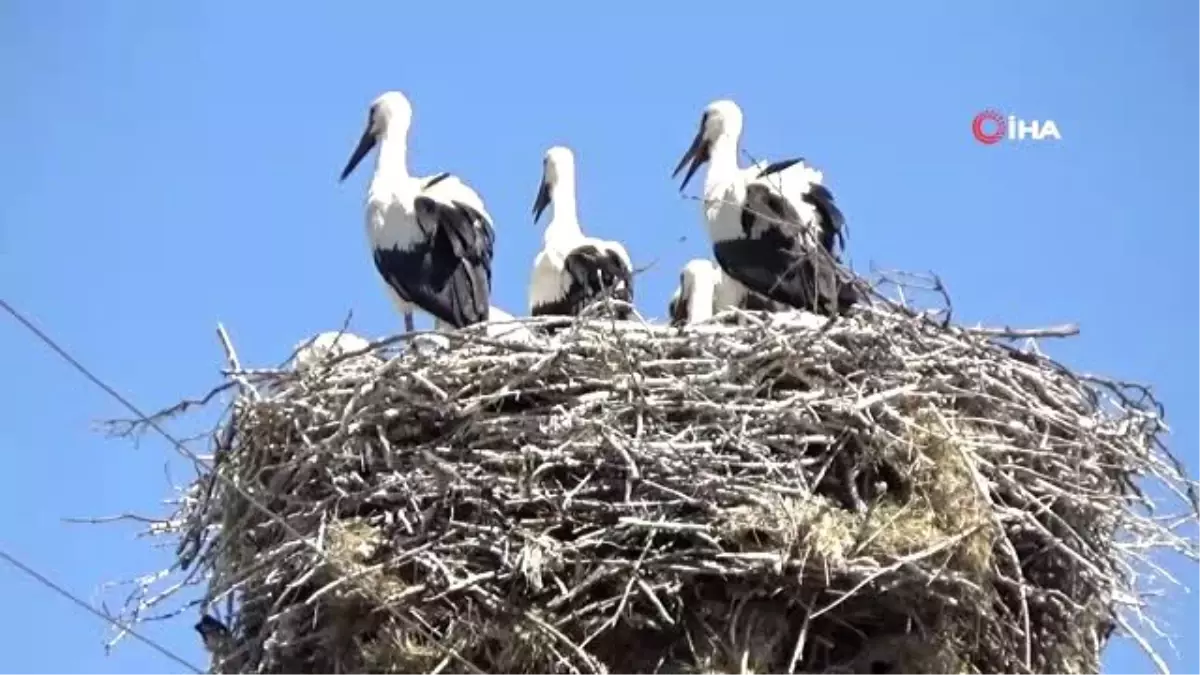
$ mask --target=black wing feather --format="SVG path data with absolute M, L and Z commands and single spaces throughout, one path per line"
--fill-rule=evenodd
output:
M 845 219 L 843 214 L 834 202 L 834 198 L 831 192 L 825 186 L 818 184 L 812 184 L 809 190 L 802 199 L 816 210 L 820 219 L 819 231 L 820 229 L 819 241 L 826 251 L 835 254 L 835 240 L 838 247 L 845 249 Z
M 847 274 L 828 253 L 822 250 L 804 251 L 791 246 L 787 239 L 777 233 L 755 238 L 735 239 L 716 242 L 713 248 L 715 257 L 725 273 L 745 286 L 752 293 L 759 293 L 767 299 L 788 306 L 826 315 L 844 312 L 860 299 Z
M 775 312 L 787 310 L 787 305 L 771 299 L 759 293 L 753 291 L 747 290 L 746 295 L 739 304 L 741 308 L 750 311 L 762 311 Z
M 581 313 L 587 306 L 609 293 L 614 299 L 633 303 L 633 287 L 632 272 L 625 264 L 622 258 L 613 251 L 603 250 L 596 246 L 588 244 L 573 249 L 564 259 L 564 272 L 569 278 L 566 293 L 561 299 L 534 307 L 531 313 L 535 316 L 547 315 L 566 316 L 575 316 Z M 630 313 L 628 309 L 622 308 L 616 311 L 617 319 L 627 319 Z
M 567 296 L 571 300 L 574 310 L 571 314 L 577 314 L 593 302 L 610 292 L 614 299 L 632 303 L 632 276 L 620 257 L 614 252 L 602 250 L 594 245 L 585 245 L 577 248 L 564 258 L 564 271 L 570 279 Z M 621 309 L 618 318 L 627 318 L 628 312 Z
M 424 236 L 421 242 L 408 249 L 376 249 L 375 261 L 378 271 L 402 299 L 415 305 L 453 327 L 458 328 L 486 321 L 489 311 L 494 232 L 487 220 L 475 209 L 456 201 L 446 204 L 425 196 L 418 196 L 415 201 L 418 226 Z
M 423 189 L 428 189 L 433 186 L 449 177 L 451 174 L 448 172 L 442 172 L 428 179 L 423 187 Z
M 818 216 L 818 241 L 828 252 L 836 254 L 835 246 L 845 249 L 845 216 L 837 206 L 830 190 L 824 185 L 812 183 L 801 199 L 814 208 Z M 798 222 L 798 213 L 781 195 L 763 185 L 752 184 L 748 188 L 747 204 L 758 202 L 768 210 L 770 216 L 788 222 Z M 801 157 L 771 163 L 758 173 L 759 179 L 785 170 L 805 160 Z M 752 196 L 748 191 L 757 189 L 767 194 Z M 743 213 L 743 227 L 748 232 L 747 214 Z
M 789 306 L 825 314 L 844 311 L 859 300 L 837 260 L 824 246 L 815 250 L 806 250 L 794 227 L 787 227 L 787 223 L 798 223 L 798 215 L 794 207 L 774 189 L 761 183 L 752 183 L 747 188 L 746 202 L 741 215 L 743 237 L 714 243 L 714 254 L 726 273 L 755 293 L 761 294 L 766 299 Z M 842 217 L 826 196 L 829 192 L 822 188 L 814 192 L 821 205 L 818 211 L 823 224 Z M 827 220 L 821 209 L 830 213 Z
M 749 237 L 756 234 L 755 229 L 756 225 L 765 225 L 769 229 L 781 228 L 786 229 L 799 223 L 799 214 L 792 204 L 779 193 L 764 184 L 753 183 L 747 186 L 747 196 L 741 215 L 741 223 L 745 236 Z
M 775 173 L 780 172 L 796 164 L 804 161 L 803 157 L 788 159 L 775 162 L 768 164 L 758 175 L 758 179 Z

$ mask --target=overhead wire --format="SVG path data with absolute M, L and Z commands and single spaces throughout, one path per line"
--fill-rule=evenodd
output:
M 44 586 L 56 592 L 91 614 L 131 635 L 162 655 L 196 673 L 204 673 L 205 671 L 157 642 L 137 632 L 133 628 L 97 609 L 6 551 L 0 547 L 0 558 L 15 568 L 36 580 Z
M 331 562 L 326 552 L 297 530 L 281 516 L 271 510 L 250 494 L 240 485 L 220 472 L 214 470 L 212 465 L 200 457 L 165 429 L 155 419 L 148 415 L 96 375 L 7 301 L 0 297 L 0 306 L 16 321 L 28 330 L 87 379 L 112 397 L 144 423 L 172 444 L 176 451 L 240 494 L 254 508 L 282 527 L 287 534 L 309 548 L 327 563 Z M 391 605 L 382 603 L 395 618 L 423 633 L 448 654 L 479 674 L 483 671 L 452 647 L 442 644 L 424 627 L 417 623 L 407 620 Z M 372 597 L 378 597 L 376 589 L 369 587 L 355 575 L 349 575 L 351 582 Z

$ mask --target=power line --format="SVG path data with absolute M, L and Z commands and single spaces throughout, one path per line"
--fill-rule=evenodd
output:
M 94 384 L 99 387 L 139 417 L 153 425 L 159 432 L 178 445 L 176 441 L 123 396 L 92 373 L 51 338 L 10 305 L 7 301 L 0 299 L 0 305 L 16 320 L 33 333 L 60 356 Z
M 14 567 L 37 580 L 43 585 L 55 591 L 90 613 L 108 623 L 130 634 L 164 656 L 196 673 L 204 673 L 205 671 L 152 640 L 138 633 L 134 629 L 96 609 L 84 601 L 0 548 L 0 557 Z
M 326 563 L 330 563 L 327 553 L 297 530 L 281 516 L 271 510 L 251 495 L 239 484 L 218 471 L 163 428 L 156 420 L 149 416 L 97 376 L 4 299 L 0 298 L 0 306 L 17 321 L 30 331 L 87 379 L 107 393 L 173 445 L 177 451 L 237 492 L 256 509 L 283 528 L 286 533 L 312 550 Z M 442 649 L 476 672 L 484 671 L 464 657 L 455 648 L 439 644 Z M 377 598 L 375 589 L 367 586 L 358 576 L 350 575 L 351 582 L 369 595 Z M 420 632 L 428 633 L 424 627 L 406 621 L 392 605 L 382 603 L 400 622 L 410 624 Z M 435 637 L 427 634 L 429 638 Z
M 76 369 L 80 373 L 119 402 L 137 417 L 165 438 L 183 455 L 210 472 L 242 495 L 253 506 L 283 527 L 287 533 L 299 540 L 307 542 L 323 555 L 319 549 L 280 516 L 269 509 L 248 493 L 240 485 L 213 471 L 213 467 L 193 452 L 160 425 L 157 421 L 150 417 L 113 388 L 98 377 L 6 301 L 0 298 L 0 306 Z

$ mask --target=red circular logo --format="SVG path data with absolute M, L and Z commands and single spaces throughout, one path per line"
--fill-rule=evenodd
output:
M 1005 137 L 1007 130 L 1007 121 L 999 112 L 990 109 L 982 112 L 975 116 L 972 123 L 972 131 L 975 138 L 981 143 L 990 145 L 996 143 Z

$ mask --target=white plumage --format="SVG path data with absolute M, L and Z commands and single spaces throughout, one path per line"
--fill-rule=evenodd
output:
M 557 146 L 546 151 L 543 163 L 543 175 L 533 210 L 535 223 L 548 205 L 553 204 L 553 215 L 543 235 L 544 246 L 535 259 L 529 290 L 529 307 L 532 315 L 577 315 L 586 307 L 607 292 L 611 292 L 613 298 L 629 303 L 633 303 L 633 273 L 631 261 L 623 245 L 618 242 L 598 239 L 584 235 L 577 216 L 574 155 L 567 147 Z M 617 318 L 627 318 L 629 311 L 621 308 L 617 313 Z
M 707 321 L 714 315 L 731 308 L 750 310 L 784 311 L 786 307 L 749 290 L 723 272 L 719 265 L 708 259 L 693 259 L 687 263 L 681 271 L 679 284 L 670 299 L 668 311 L 672 325 L 679 326 Z
M 497 307 L 491 306 L 486 333 L 489 338 L 505 341 L 527 343 L 533 339 L 533 334 L 527 327 L 519 323 L 513 315 Z
M 529 343 L 534 339 L 533 334 L 527 327 L 516 321 L 513 315 L 495 306 L 489 306 L 487 321 L 482 323 L 484 336 L 501 342 L 516 343 Z M 451 349 L 452 343 L 446 336 L 433 333 L 428 333 L 415 336 L 410 340 L 410 345 L 418 350 L 435 351 L 443 351 Z
M 370 345 L 368 341 L 356 335 L 341 331 L 327 331 L 319 334 L 313 338 L 297 344 L 294 349 L 295 355 L 292 360 L 292 368 L 297 371 L 306 371 L 317 365 L 348 353 L 364 350 Z
M 755 165 L 744 169 L 737 166 L 738 143 L 742 129 L 742 113 L 734 101 L 720 100 L 706 106 L 697 135 L 672 175 L 689 166 L 679 190 L 683 189 L 700 166 L 707 163 L 702 214 L 718 264 L 731 280 L 784 305 L 825 313 L 841 312 L 857 301 L 857 295 L 838 267 L 837 248 L 843 241 L 844 218 L 824 184 L 822 173 L 806 165 L 802 158 Z
M 736 305 L 737 298 L 744 290 L 727 281 L 718 265 L 707 259 L 694 259 L 685 264 L 680 274 L 680 282 L 669 302 L 668 311 L 672 325 L 682 325 L 706 321 L 714 314 Z
M 371 105 L 367 127 L 341 175 L 343 181 L 374 146 L 379 145 L 376 167 L 367 194 L 366 225 L 375 265 L 399 311 L 404 315 L 406 331 L 413 330 L 412 312 L 415 307 L 431 315 L 438 327 L 461 327 L 488 320 L 494 235 L 493 222 L 478 194 L 454 175 L 442 173 L 426 177 L 410 176 L 407 161 L 407 135 L 412 122 L 412 108 L 405 95 L 395 91 L 382 94 Z

